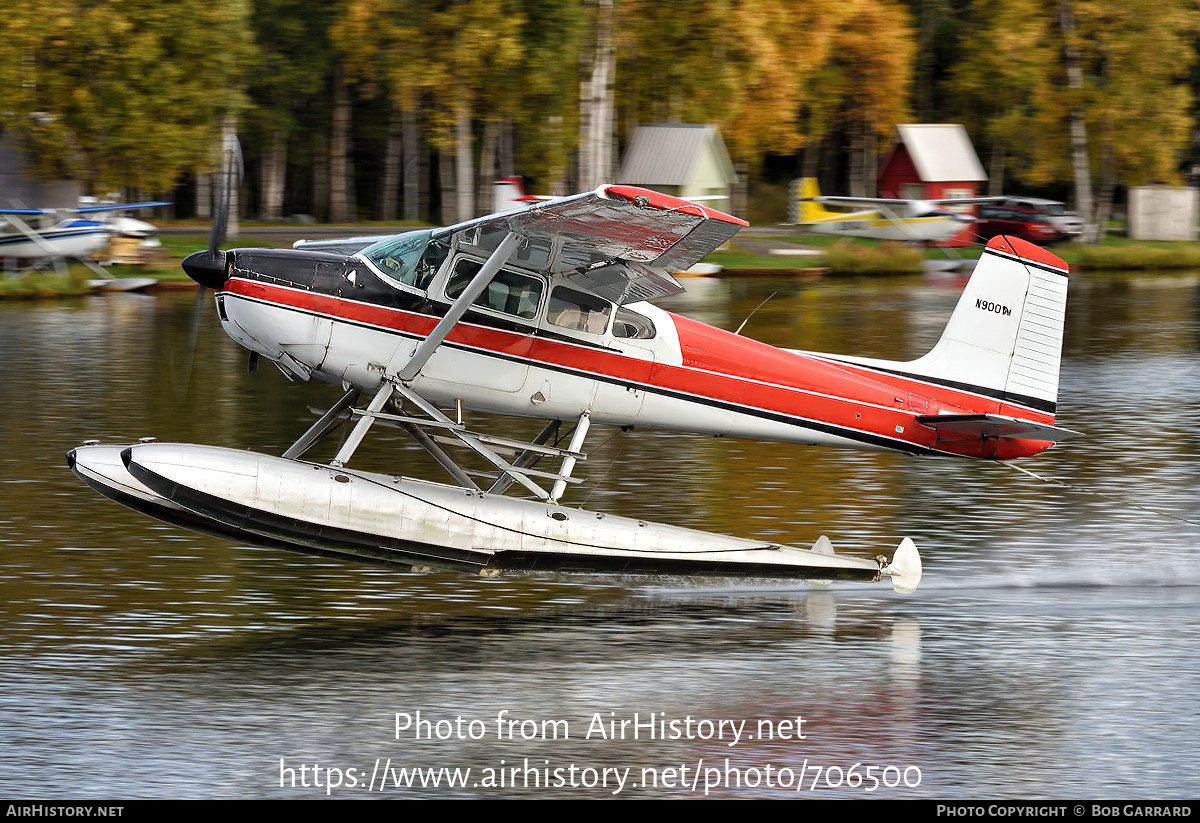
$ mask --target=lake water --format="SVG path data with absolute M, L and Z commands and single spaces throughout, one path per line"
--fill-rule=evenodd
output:
M 1200 792 L 1200 564 L 1200 278 L 1195 275 L 1079 275 L 1072 277 L 1058 423 L 1087 434 L 1021 465 L 1069 486 L 1045 484 L 1001 465 L 595 429 L 584 483 L 570 503 L 670 523 L 806 546 L 824 532 L 842 552 L 887 553 L 905 535 L 918 542 L 926 567 L 921 589 L 907 598 L 880 584 L 813 589 L 799 583 L 619 577 L 410 575 L 237 545 L 160 524 L 99 497 L 66 470 L 63 453 L 88 438 L 124 443 L 145 436 L 282 452 L 339 393 L 332 386 L 289 384 L 269 366 L 247 375 L 244 352 L 222 335 L 209 302 L 193 339 L 191 294 L 119 295 L 58 302 L 0 304 L 0 401 L 5 414 L 0 446 L 0 794 L 32 798 L 583 797 L 1193 798 Z M 957 277 L 841 281 L 696 280 L 666 307 L 732 330 L 773 291 L 743 333 L 791 347 L 897 358 L 919 355 L 936 340 L 964 282 Z M 441 479 L 399 434 L 373 432 L 356 465 Z

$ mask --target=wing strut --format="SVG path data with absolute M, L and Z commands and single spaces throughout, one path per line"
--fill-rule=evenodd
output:
M 549 420 L 530 445 L 537 446 L 543 446 L 553 438 L 557 444 L 557 435 L 562 423 L 557 420 Z M 541 457 L 545 456 L 545 452 L 530 448 L 526 448 L 520 452 L 512 464 L 514 468 L 524 469 L 533 466 Z M 487 491 L 492 494 L 503 494 L 514 482 L 512 474 L 507 473 L 500 476 Z
M 551 496 L 528 477 L 529 470 L 523 470 L 508 463 L 472 433 L 462 430 L 460 426 L 414 391 L 402 384 L 393 386 L 389 383 L 384 383 L 404 398 L 415 405 L 435 421 L 448 424 L 447 429 L 464 444 L 476 452 L 502 472 L 510 476 L 541 500 L 546 500 Z M 378 412 L 380 409 L 368 409 L 368 413 Z
M 474 300 L 480 295 L 496 273 L 516 249 L 521 239 L 515 233 L 509 232 L 442 318 L 430 333 L 417 347 L 408 361 L 397 375 L 401 382 L 410 383 L 419 373 L 426 362 L 465 313 Z
M 409 387 L 385 380 L 366 408 L 362 410 L 351 407 L 360 393 L 351 389 L 297 440 L 284 454 L 285 459 L 298 459 L 332 431 L 339 421 L 358 420 L 329 466 L 342 467 L 349 461 L 373 424 L 379 422 L 404 429 L 464 488 L 475 491 L 483 490 L 462 466 L 440 446 L 438 442 L 456 442 L 471 448 L 501 472 L 488 491 L 499 495 L 514 482 L 519 483 L 541 500 L 549 501 L 552 495 L 534 482 L 534 477 L 555 481 L 556 494 L 561 494 L 567 483 L 579 483 L 570 473 L 577 461 L 588 459 L 578 449 L 588 428 L 586 412 L 569 449 L 547 444 L 554 438 L 560 427 L 560 421 L 550 421 L 532 442 L 468 431 L 461 422 L 456 422 Z M 383 412 L 384 407 L 397 395 L 417 407 L 425 416 L 421 417 Z M 563 458 L 563 467 L 558 473 L 535 470 L 532 465 L 546 456 Z M 510 464 L 496 450 L 512 450 L 516 457 Z M 445 432 L 448 436 L 431 436 L 425 428 Z
M 339 401 L 322 415 L 282 456 L 288 459 L 298 459 L 329 432 L 341 419 L 345 411 L 350 408 L 360 395 L 360 390 L 355 388 L 347 391 Z
M 567 480 L 571 475 L 577 459 L 573 455 L 569 454 L 564 457 L 560 471 L 561 477 L 554 483 L 550 496 L 550 502 L 557 502 L 566 489 Z M 568 448 L 568 452 L 579 452 L 590 427 L 590 411 L 585 409 L 579 419 Z
M 390 398 L 396 387 L 391 383 L 385 380 L 367 408 L 366 413 L 358 421 L 330 465 L 336 467 L 342 467 L 351 457 L 375 420 L 375 414 L 379 412 Z
M 400 423 L 403 429 L 411 435 L 460 485 L 477 491 L 481 490 L 479 486 L 417 423 Z

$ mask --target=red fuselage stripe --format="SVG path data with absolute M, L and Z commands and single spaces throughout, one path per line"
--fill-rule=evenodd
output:
M 978 451 L 978 440 L 960 447 L 938 442 L 936 432 L 914 422 L 915 415 L 936 414 L 945 407 L 957 413 L 987 413 L 1014 416 L 1052 425 L 1054 416 L 996 399 L 851 364 L 839 363 L 784 350 L 672 314 L 680 342 L 683 365 L 664 364 L 627 356 L 621 352 L 462 322 L 451 331 L 446 342 L 511 359 L 528 360 L 531 365 L 582 373 L 647 390 L 686 396 L 723 405 L 764 411 L 777 418 L 792 418 L 932 450 L 971 453 Z M 438 321 L 437 317 L 234 277 L 226 285 L 227 292 L 284 307 L 415 337 L 426 336 Z M 1041 451 L 1046 445 L 1030 441 L 1002 440 L 995 457 L 1023 456 Z

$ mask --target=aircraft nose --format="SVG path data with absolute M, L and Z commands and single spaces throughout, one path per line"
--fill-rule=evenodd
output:
M 185 258 L 181 264 L 183 269 L 191 278 L 202 286 L 216 290 L 220 288 L 228 278 L 227 271 L 227 259 L 226 252 L 220 250 L 210 251 L 205 250 L 192 253 Z

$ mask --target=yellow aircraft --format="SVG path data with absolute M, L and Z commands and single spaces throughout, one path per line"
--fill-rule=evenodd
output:
M 853 197 L 821 196 L 816 178 L 803 178 L 799 183 L 799 190 L 797 223 L 810 232 L 820 234 L 915 242 L 945 243 L 962 231 L 965 225 L 974 222 L 974 217 L 937 208 L 941 206 L 966 205 L 1003 199 L 990 197 L 919 200 Z M 826 204 L 854 209 L 848 212 L 831 211 Z

